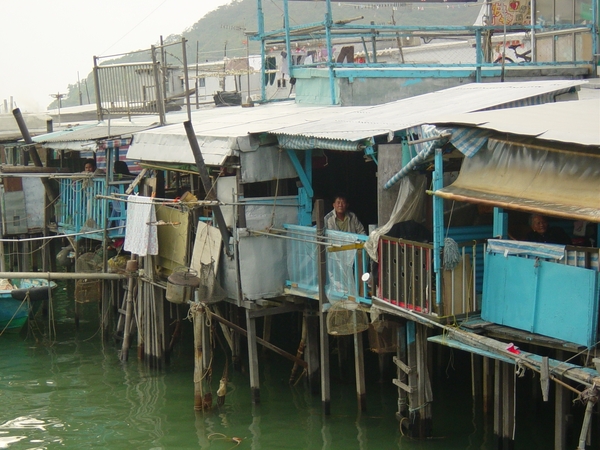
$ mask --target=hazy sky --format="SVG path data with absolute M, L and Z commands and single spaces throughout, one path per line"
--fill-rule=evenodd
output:
M 68 84 L 76 84 L 78 75 L 83 80 L 92 69 L 94 56 L 108 56 L 146 48 L 159 42 L 160 37 L 179 33 L 190 27 L 207 13 L 232 0 L 0 0 L 0 103 L 13 97 L 15 105 L 25 112 L 43 111 L 52 100 L 51 94 L 66 92 Z

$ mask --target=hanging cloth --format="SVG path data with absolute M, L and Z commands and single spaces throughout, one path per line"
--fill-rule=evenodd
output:
M 124 250 L 140 256 L 153 255 L 158 255 L 158 243 L 155 208 L 150 197 L 130 195 L 128 198 L 127 217 L 124 246 Z

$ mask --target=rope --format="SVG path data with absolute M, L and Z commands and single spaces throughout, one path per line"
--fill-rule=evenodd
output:
M 0 333 L 1 337 L 8 328 L 12 322 L 16 315 L 21 309 L 21 308 L 26 301 L 29 307 L 30 303 L 29 302 L 30 299 L 29 296 L 29 292 L 28 290 L 25 297 L 13 315 L 4 328 Z

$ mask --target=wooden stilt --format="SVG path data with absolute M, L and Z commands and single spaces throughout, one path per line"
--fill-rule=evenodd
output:
M 232 338 L 231 348 L 232 354 L 232 361 L 234 370 L 240 371 L 242 366 L 241 361 L 241 356 L 240 335 L 236 333 L 232 333 Z M 234 305 L 229 305 L 229 317 L 232 323 L 239 326 L 240 321 L 239 318 L 239 308 Z
M 378 356 L 379 381 L 379 383 L 383 383 L 384 381 L 384 374 L 386 373 L 386 369 L 388 365 L 387 362 L 386 358 L 386 354 L 383 353 L 379 353 Z
M 82 306 L 75 298 L 74 306 L 74 318 L 75 326 L 76 330 L 79 330 L 81 311 Z M 80 250 L 81 242 L 75 241 L 74 252 L 75 250 L 75 263 L 81 254 Z M 78 281 L 75 281 L 75 293 L 77 290 L 77 285 Z
M 555 394 L 555 450 L 566 450 L 567 446 L 567 440 L 568 424 L 567 417 L 569 413 L 571 405 L 571 393 L 564 387 L 557 383 L 553 383 L 556 389 Z M 564 351 L 558 351 L 556 356 L 558 360 L 564 360 L 566 356 Z
M 554 450 L 567 450 L 567 416 L 570 406 L 570 399 L 571 395 L 566 388 L 557 383 L 553 383 L 555 390 L 555 416 L 554 425 L 555 429 L 554 434 Z M 564 360 L 565 354 L 561 351 L 557 351 L 557 359 Z
M 263 322 L 263 339 L 268 342 L 270 341 L 271 331 L 272 320 L 272 316 L 265 316 Z M 267 349 L 263 347 L 262 350 L 263 355 L 265 354 Z
M 321 387 L 321 396 L 323 413 L 328 416 L 331 413 L 330 380 L 329 342 L 326 324 L 326 312 L 324 308 L 328 300 L 325 290 L 327 276 L 325 247 L 321 245 L 317 245 L 318 274 L 319 296 L 319 322 L 320 344 Z M 324 203 L 322 199 L 315 201 L 315 211 L 317 219 L 317 235 L 323 236 L 324 232 Z
M 127 288 L 125 304 L 125 319 L 123 329 L 123 339 L 121 353 L 120 357 L 121 361 L 127 361 L 131 338 L 130 333 L 131 323 L 133 316 L 133 301 L 134 283 L 138 280 L 131 276 L 128 281 Z M 132 255 L 130 261 L 137 261 L 136 256 Z
M 302 321 L 301 332 L 301 336 L 299 344 L 297 349 L 296 356 L 298 358 L 304 358 L 305 362 L 307 357 L 303 356 L 307 353 L 306 352 L 307 332 L 308 334 L 307 325 L 307 321 L 305 316 L 303 314 Z M 299 363 L 295 362 L 292 369 L 289 381 L 292 385 L 298 382 L 303 375 L 302 373 L 298 374 L 299 367 Z M 263 351 L 267 351 L 264 348 Z
M 404 322 L 397 328 L 397 335 L 398 347 L 396 355 L 393 360 L 397 367 L 396 373 L 398 377 L 392 381 L 398 386 L 398 406 L 397 417 L 402 427 L 403 420 L 408 419 L 408 397 L 407 393 L 410 389 L 407 383 L 408 381 L 408 371 L 410 371 L 410 367 L 403 362 L 407 361 L 406 344 L 406 323 Z
M 487 416 L 491 409 L 490 405 L 493 399 L 493 367 L 492 365 L 493 363 L 491 359 L 487 357 L 483 357 L 483 372 L 482 401 L 482 405 L 483 413 Z
M 6 270 L 5 252 L 4 247 L 4 242 L 0 242 L 0 272 L 5 272 Z
M 205 369 L 203 365 L 203 359 L 202 355 L 203 351 L 202 340 L 204 321 L 204 315 L 200 307 L 196 307 L 191 305 L 194 335 L 194 408 L 197 412 L 203 410 L 204 403 L 203 380 Z
M 157 325 L 158 323 L 157 332 L 158 332 L 157 336 L 159 344 L 159 368 L 164 368 L 166 364 L 168 344 L 168 321 L 165 320 L 165 315 L 168 311 L 168 302 L 165 297 L 166 290 L 158 287 L 154 287 L 155 296 L 157 308 Z
M 432 426 L 431 406 L 432 396 L 431 388 L 427 366 L 427 349 L 426 328 L 422 325 L 409 321 L 407 324 L 407 362 L 410 369 L 408 376 L 410 415 L 409 414 L 410 427 L 409 432 L 412 437 L 421 438 L 425 438 L 431 436 Z
M 246 309 L 247 331 L 248 351 L 249 363 L 249 367 L 251 390 L 252 404 L 260 404 L 260 391 L 259 372 L 257 348 L 256 335 L 256 327 L 255 318 L 250 317 L 250 310 Z
M 502 450 L 510 450 L 514 449 L 514 442 L 515 398 L 515 391 L 514 365 L 507 363 L 502 363 L 502 404 L 503 408 L 502 431 Z
M 111 331 L 112 317 L 111 300 L 112 298 L 110 294 L 110 283 L 106 280 L 102 280 L 101 283 L 101 314 L 100 321 L 102 333 L 102 338 L 103 342 L 108 342 L 112 335 Z
M 417 363 L 418 379 L 418 388 L 420 415 L 419 437 L 426 438 L 432 436 L 432 408 L 431 404 L 433 400 L 431 385 L 428 366 L 427 348 L 428 344 L 427 337 L 427 329 L 424 325 L 416 324 Z
M 206 326 L 209 324 L 204 324 L 202 328 L 202 350 L 203 366 L 207 368 L 210 367 L 212 357 L 212 353 L 211 326 Z
M 355 365 L 356 387 L 358 405 L 359 411 L 366 411 L 367 406 L 366 403 L 366 392 L 364 370 L 364 359 L 363 336 L 362 332 L 354 334 L 354 347 Z
M 502 448 L 502 427 L 503 423 L 502 418 L 502 377 L 501 362 L 498 360 L 494 360 L 494 412 L 493 423 L 494 439 L 495 443 L 494 448 L 501 450 Z
M 471 352 L 471 371 L 472 393 L 472 397 L 474 402 L 478 401 L 482 398 L 483 382 L 483 364 L 482 357 Z
M 31 248 L 30 241 L 23 241 L 21 247 L 21 258 L 22 262 L 21 271 L 26 272 L 32 271 L 31 270 Z
M 308 381 L 310 390 L 313 395 L 317 395 L 320 392 L 319 385 L 320 378 L 319 377 L 320 362 L 319 355 L 319 317 L 310 312 L 304 312 L 304 318 L 306 325 L 306 334 L 305 359 L 308 364 Z

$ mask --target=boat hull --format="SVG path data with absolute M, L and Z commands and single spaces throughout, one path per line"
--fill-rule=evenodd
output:
M 0 334 L 4 332 L 14 332 L 18 331 L 23 327 L 31 313 L 35 313 L 39 308 L 44 299 L 48 299 L 50 290 L 56 287 L 55 282 L 39 279 L 26 279 L 16 280 L 10 282 L 11 289 L 0 289 Z

